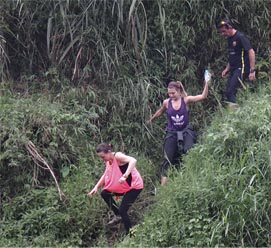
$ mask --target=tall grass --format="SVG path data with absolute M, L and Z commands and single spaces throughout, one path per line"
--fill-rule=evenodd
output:
M 87 194 L 99 179 L 104 170 L 104 165 L 95 154 L 95 148 L 97 144 L 104 140 L 99 128 L 98 116 L 104 114 L 104 108 L 96 104 L 96 95 L 89 90 L 82 100 L 81 90 L 69 89 L 51 100 L 46 97 L 37 95 L 33 96 L 17 97 L 7 93 L 1 96 L 0 137 L 0 172 L 1 176 L 0 189 L 0 200 L 1 204 L 0 213 L 1 232 L 0 245 L 5 246 L 31 245 L 40 246 L 96 246 L 99 242 L 99 237 L 103 235 L 121 237 L 122 231 L 121 226 L 116 230 L 105 232 L 103 226 L 111 217 L 106 206 L 98 195 L 88 200 Z M 138 169 L 142 173 L 145 183 L 145 189 L 140 198 L 131 210 L 134 214 L 132 220 L 134 224 L 142 220 L 142 210 L 148 208 L 153 200 L 150 192 L 154 183 L 152 174 L 155 168 L 151 162 L 134 150 L 128 153 L 138 159 Z M 44 160 L 49 166 L 47 167 L 28 153 L 26 147 L 30 140 Z M 63 197 L 58 196 L 52 174 L 47 170 L 50 168 L 55 177 Z
M 238 199 L 244 204 L 237 207 L 251 219 L 251 213 L 246 204 L 255 204 L 250 209 L 258 209 L 258 201 L 264 202 L 262 197 L 258 198 L 250 192 L 260 176 L 269 174 L 256 166 L 263 163 L 258 152 L 263 150 L 264 158 L 269 159 L 261 145 L 265 144 L 268 131 L 267 125 L 258 130 L 262 143 L 258 142 L 253 134 L 257 126 L 245 118 L 252 113 L 243 114 L 242 118 L 250 123 L 252 129 L 245 129 L 239 119 L 226 119 L 220 94 L 226 83 L 219 77 L 226 63 L 226 44 L 217 31 L 215 25 L 217 19 L 226 16 L 232 17 L 237 28 L 249 35 L 257 56 L 257 76 L 260 81 L 270 82 L 270 28 L 270 15 L 271 5 L 269 1 L 219 1 L 169 0 L 148 1 L 138 0 L 129 1 L 85 0 L 79 1 L 3 0 L 0 4 L 0 48 L 1 98 L 1 147 L 2 189 L 7 189 L 5 195 L 1 192 L 1 202 L 5 202 L 5 218 L 16 219 L 9 201 L 21 190 L 31 184 L 36 171 L 31 169 L 32 162 L 21 146 L 26 138 L 34 139 L 39 148 L 60 175 L 64 175 L 62 185 L 77 196 L 70 201 L 72 214 L 59 214 L 59 206 L 52 204 L 56 209 L 52 211 L 54 218 L 49 218 L 50 209 L 43 208 L 52 197 L 51 193 L 43 199 L 40 192 L 31 192 L 26 197 L 29 204 L 36 195 L 45 201 L 38 205 L 34 204 L 30 211 L 33 215 L 23 215 L 18 230 L 6 221 L 7 231 L 3 245 L 53 245 L 52 240 L 57 239 L 60 245 L 75 245 L 104 244 L 101 239 L 115 237 L 116 231 L 107 233 L 102 231 L 105 209 L 96 212 L 88 223 L 85 210 L 88 206 L 100 209 L 98 202 L 88 204 L 78 192 L 85 191 L 89 174 L 97 179 L 101 169 L 95 162 L 90 172 L 83 175 L 89 161 L 85 156 L 95 160 L 92 150 L 99 141 L 113 141 L 119 149 L 129 153 L 147 155 L 142 164 L 148 185 L 156 184 L 154 176 L 161 158 L 162 138 L 166 120 L 162 118 L 150 127 L 144 123 L 166 97 L 166 86 L 168 81 L 177 79 L 182 81 L 189 94 L 197 94 L 203 90 L 203 72 L 208 63 L 213 73 L 213 79 L 208 100 L 190 106 L 191 123 L 207 140 L 209 148 L 200 145 L 191 153 L 195 157 L 185 166 L 184 175 L 173 179 L 179 181 L 178 185 L 161 190 L 161 199 L 168 209 L 158 208 L 151 214 L 150 222 L 158 226 L 162 223 L 161 230 L 152 230 L 147 218 L 143 229 L 151 235 L 143 234 L 142 241 L 158 246 L 179 244 L 197 246 L 221 244 L 230 245 L 231 240 L 236 245 L 248 244 L 257 245 L 255 238 L 264 227 L 265 221 L 257 210 L 258 233 L 249 231 L 254 224 L 241 219 L 233 223 L 237 215 L 230 203 L 235 203 L 235 197 L 230 193 L 223 198 L 216 197 L 229 191 L 228 184 L 237 181 L 230 192 L 239 190 L 237 186 L 242 185 L 242 192 Z M 40 230 L 37 235 L 27 228 L 31 221 L 38 226 L 32 217 L 46 213 L 42 226 L 55 221 L 59 224 L 46 233 Z M 244 141 L 235 129 L 243 126 L 242 133 L 257 149 L 247 144 L 247 150 L 242 150 Z M 216 110 L 218 116 L 210 131 L 202 128 L 208 126 Z M 50 180 L 40 172 L 39 182 L 51 186 Z M 75 228 L 67 229 L 63 237 L 59 232 L 63 227 L 60 221 Z M 173 201 L 165 196 L 173 196 L 180 191 L 184 192 Z M 220 167 L 224 171 L 215 175 L 209 172 Z M 19 206 L 25 200 L 22 196 L 14 201 Z M 138 206 L 140 210 L 146 205 L 143 198 Z M 234 233 L 239 233 L 244 239 L 232 238 Z M 9 241 L 14 233 L 18 233 L 15 241 Z M 5 96 L 7 90 L 17 97 Z M 248 98 L 247 92 L 241 93 L 242 99 Z M 237 165 L 240 161 L 242 167 L 251 168 L 241 170 Z M 200 200 L 191 205 L 191 198 Z M 145 195 L 147 204 L 153 200 Z M 175 229 L 170 225 L 178 220 Z M 77 202 L 83 205 L 76 210 Z M 78 168 L 73 167 L 75 163 L 81 164 Z M 253 92 L 257 87 L 249 86 Z M 191 208 L 193 213 L 185 215 Z M 226 124 L 222 124 L 218 119 L 224 120 Z M 10 187 L 11 180 L 16 187 Z M 258 120 L 263 119 L 263 111 Z M 196 169 L 189 172 L 188 167 Z M 78 215 L 79 222 L 73 217 Z M 249 170 L 251 174 L 243 176 Z M 184 209 L 178 209 L 183 203 Z M 194 167 L 200 162 L 202 166 Z M 220 190 L 216 192 L 217 184 Z M 219 200 L 213 202 L 213 197 Z M 137 218 L 142 218 L 143 212 Z
M 173 172 L 170 183 L 166 187 L 159 189 L 158 202 L 150 215 L 146 216 L 143 223 L 135 228 L 135 238 L 125 240 L 120 246 L 132 246 L 136 244 L 140 246 L 212 246 L 269 246 L 271 242 L 269 232 L 271 223 L 269 216 L 271 211 L 269 186 L 270 168 L 270 133 L 271 129 L 270 122 L 270 86 L 263 86 L 257 96 L 247 92 L 243 97 L 242 106 L 235 112 L 230 112 L 226 110 L 217 113 L 212 123 L 205 132 L 199 144 L 191 150 L 184 160 L 184 167 L 179 173 Z
M 226 16 L 232 17 L 238 29 L 247 33 L 257 54 L 257 67 L 261 74 L 268 73 L 266 68 L 259 64 L 268 63 L 270 55 L 269 43 L 270 31 L 264 27 L 270 25 L 269 11 L 271 4 L 267 1 L 236 1 L 234 5 L 227 1 L 143 1 L 139 0 L 129 1 L 48 1 L 44 3 L 38 0 L 26 1 L 10 1 L 4 0 L 2 4 L 3 16 L 0 28 L 6 41 L 5 53 L 5 61 L 10 63 L 5 74 L 20 80 L 21 84 L 15 84 L 21 91 L 38 90 L 43 92 L 52 91 L 60 92 L 67 86 L 99 88 L 103 92 L 109 91 L 120 100 L 115 106 L 120 113 L 115 118 L 124 120 L 123 114 L 127 105 L 122 102 L 124 93 L 130 103 L 129 107 L 131 112 L 135 112 L 136 119 L 143 123 L 147 112 L 145 108 L 134 108 L 138 103 L 138 99 L 127 93 L 129 88 L 140 97 L 147 81 L 149 85 L 160 88 L 150 96 L 160 100 L 161 90 L 168 80 L 177 79 L 182 81 L 190 94 L 196 94 L 201 91 L 204 68 L 209 64 L 214 73 L 213 79 L 215 84 L 211 91 L 207 106 L 214 110 L 221 100 L 221 92 L 224 87 L 224 83 L 220 77 L 221 71 L 226 63 L 226 45 L 216 30 L 216 22 L 218 18 Z M 191 106 L 192 123 L 199 130 L 204 117 L 200 115 L 197 121 L 194 117 L 194 113 L 203 112 L 204 105 Z M 154 111 L 158 105 L 156 99 L 146 107 Z M 145 128 L 141 128 L 140 136 L 144 135 Z M 104 116 L 102 120 L 105 124 L 109 120 Z M 139 84 L 143 84 L 138 87 L 130 87 Z

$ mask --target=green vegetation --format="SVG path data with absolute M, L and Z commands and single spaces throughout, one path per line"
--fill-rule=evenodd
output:
M 76 105 L 72 101 L 72 112 L 69 108 L 71 103 L 67 98 L 62 102 L 55 99 L 52 103 L 42 97 L 36 98 L 13 98 L 9 96 L 2 96 L 0 105 L 1 111 L 1 154 L 1 162 L 0 166 L 1 178 L 0 182 L 1 190 L 1 233 L 0 246 L 56 246 L 79 245 L 86 246 L 94 243 L 102 231 L 103 227 L 102 223 L 106 216 L 106 207 L 98 196 L 88 200 L 86 195 L 96 182 L 104 170 L 101 162 L 96 158 L 95 149 L 98 141 L 101 137 L 95 123 L 99 115 L 105 111 L 99 107 L 88 108 L 88 110 L 81 105 Z M 143 173 L 147 188 L 152 182 L 153 168 L 149 162 L 135 154 L 139 158 L 138 166 Z M 50 166 L 60 184 L 61 195 L 59 195 L 53 178 L 45 164 Z M 34 149 L 42 156 L 43 160 L 39 160 L 36 155 L 32 156 L 28 153 L 30 144 L 35 144 Z M 147 190 L 142 196 L 145 202 L 138 203 L 138 208 L 149 203 Z
M 270 195 L 268 190 L 270 174 L 270 85 L 271 77 L 270 22 L 271 2 L 254 0 L 245 1 L 149 0 L 114 1 L 102 0 L 47 0 L 2 0 L 0 4 L 0 230 L 0 246 L 55 246 L 60 247 L 117 246 L 270 246 Z M 149 127 L 145 122 L 166 96 L 165 83 L 173 79 L 181 80 L 189 94 L 196 94 L 202 91 L 203 71 L 208 64 L 213 74 L 208 100 L 189 106 L 192 126 L 199 132 L 200 141 L 185 158 L 183 170 L 172 172 L 168 186 L 160 189 L 157 175 L 162 157 L 162 139 L 166 120 L 162 118 Z M 145 189 L 138 200 L 131 209 L 132 220 L 136 225 L 134 238 L 124 237 L 121 224 L 111 228 L 104 226 L 110 216 L 104 203 L 98 195 L 92 198 L 85 197 L 103 172 L 103 165 L 95 153 L 95 146 L 102 141 L 111 141 L 117 150 L 121 150 L 135 156 L 138 160 L 138 167 L 145 180 Z M 227 112 L 220 96 L 226 82 L 219 76 L 226 63 L 226 44 L 215 28 L 217 18 L 231 16 L 238 29 L 249 35 L 256 52 L 257 83 L 249 86 L 247 91 L 239 91 L 240 107 L 236 112 Z M 155 185 L 158 189 L 158 196 L 151 195 Z
M 151 213 L 144 218 L 144 222 L 135 228 L 135 237 L 124 241 L 120 246 L 122 247 L 138 245 L 142 247 L 164 247 L 177 245 L 183 247 L 211 247 L 220 246 L 264 247 L 269 246 L 271 242 L 269 233 L 271 222 L 269 217 L 271 213 L 269 182 L 271 173 L 270 146 L 270 132 L 271 128 L 270 119 L 271 108 L 270 87 L 265 86 L 256 94 L 246 94 L 247 99 L 242 102 L 242 107 L 235 112 L 222 111 L 215 116 L 212 122 L 202 137 L 200 142 L 185 158 L 184 167 L 180 173 L 172 175 L 172 179 L 168 186 L 160 189 L 157 202 Z

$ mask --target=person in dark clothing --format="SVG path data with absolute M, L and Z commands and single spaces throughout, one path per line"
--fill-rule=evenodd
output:
M 161 185 L 165 185 L 167 181 L 167 171 L 169 165 L 176 165 L 179 161 L 182 154 L 187 152 L 191 148 L 195 141 L 194 132 L 189 125 L 189 115 L 187 107 L 187 103 L 196 102 L 206 99 L 208 94 L 208 82 L 206 82 L 202 94 L 194 96 L 187 95 L 182 84 L 179 82 L 170 82 L 168 85 L 168 92 L 169 98 L 164 100 L 162 107 L 158 109 L 155 113 L 147 122 L 147 124 L 151 124 L 153 120 L 159 117 L 166 112 L 168 121 L 165 138 L 164 145 L 164 160 L 162 166 L 162 172 Z
M 228 62 L 226 68 L 223 70 L 222 75 L 223 78 L 228 75 L 226 90 L 225 94 L 227 102 L 229 107 L 234 107 L 238 106 L 236 103 L 236 97 L 238 89 L 241 85 L 244 85 L 243 82 L 247 77 L 251 81 L 255 80 L 255 53 L 248 38 L 241 32 L 235 29 L 230 19 L 225 18 L 220 20 L 217 25 L 217 27 L 223 37 L 227 38 L 228 44 Z

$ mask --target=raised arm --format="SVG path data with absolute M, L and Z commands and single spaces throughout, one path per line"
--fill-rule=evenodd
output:
M 194 96 L 188 96 L 184 98 L 186 104 L 187 103 L 192 102 L 196 102 L 201 101 L 207 98 L 208 94 L 208 82 L 205 81 L 205 84 L 202 94 Z
M 167 109 L 168 99 L 167 99 L 163 101 L 163 104 L 147 122 L 147 124 L 151 124 L 153 120 L 157 119 L 159 117 L 165 113 Z

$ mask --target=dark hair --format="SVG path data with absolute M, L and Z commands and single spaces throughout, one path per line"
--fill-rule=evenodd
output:
M 218 22 L 217 27 L 219 29 L 225 26 L 227 29 L 232 28 L 234 27 L 232 21 L 228 18 L 222 18 L 224 19 L 220 19 Z
M 98 145 L 96 149 L 97 154 L 98 153 L 102 152 L 107 153 L 110 151 L 112 151 L 113 147 L 113 146 L 112 144 L 102 143 Z

